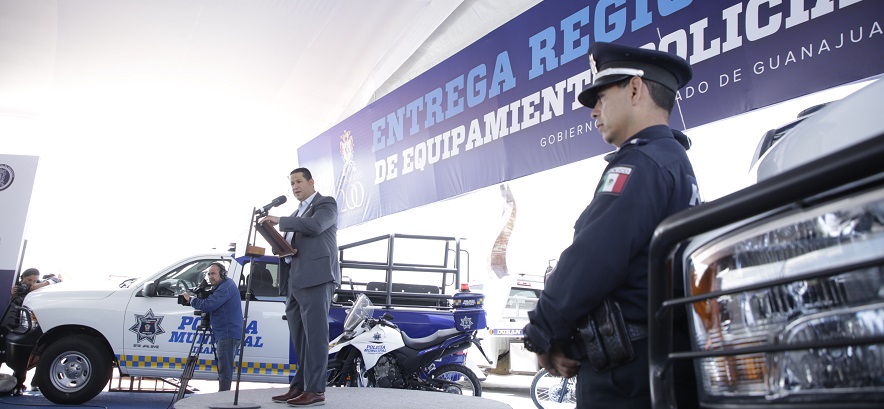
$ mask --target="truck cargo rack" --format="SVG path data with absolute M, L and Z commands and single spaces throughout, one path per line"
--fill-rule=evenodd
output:
M 459 288 L 461 282 L 461 254 L 460 239 L 453 237 L 400 234 L 393 233 L 379 236 L 339 246 L 339 257 L 343 278 L 342 286 L 336 291 L 336 304 L 349 304 L 359 292 L 366 294 L 373 304 L 387 308 L 398 307 L 406 307 L 450 309 L 452 296 Z M 396 242 L 400 243 L 404 240 L 411 240 L 438 247 L 439 258 L 437 263 L 420 263 L 399 261 L 394 251 L 398 249 Z M 352 253 L 366 252 L 373 253 L 368 248 L 373 246 L 384 248 L 382 258 L 366 260 L 360 256 L 350 257 Z M 356 281 L 348 274 L 348 270 L 368 270 L 370 275 L 374 272 L 372 279 Z M 394 274 L 408 272 L 408 280 L 394 280 Z

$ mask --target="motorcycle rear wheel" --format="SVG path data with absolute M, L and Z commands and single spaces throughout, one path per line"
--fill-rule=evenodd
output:
M 468 368 L 459 364 L 446 364 L 435 369 L 431 374 L 431 380 L 442 381 L 441 390 L 442 392 L 458 394 L 477 397 L 481 396 L 482 390 L 480 382 L 475 374 Z

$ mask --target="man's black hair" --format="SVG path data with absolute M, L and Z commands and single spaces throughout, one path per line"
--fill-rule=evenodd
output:
M 646 84 L 648 88 L 650 96 L 656 105 L 665 110 L 670 115 L 675 103 L 675 92 L 667 88 L 660 83 L 642 78 L 642 82 Z M 612 84 L 624 89 L 633 77 L 631 77 Z
M 669 89 L 657 82 L 650 80 L 644 80 L 648 87 L 652 99 L 656 104 L 667 112 L 667 114 L 671 114 L 673 108 L 675 103 L 675 92 Z
M 302 173 L 305 179 L 309 180 L 313 179 L 312 176 L 311 172 L 306 168 L 301 167 L 293 170 L 290 174 L 291 175 L 295 174 L 296 173 Z

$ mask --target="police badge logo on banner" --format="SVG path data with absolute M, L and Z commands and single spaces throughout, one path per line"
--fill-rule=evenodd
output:
M 12 183 L 15 177 L 15 173 L 12 167 L 6 164 L 0 164 L 0 191 L 7 189 Z

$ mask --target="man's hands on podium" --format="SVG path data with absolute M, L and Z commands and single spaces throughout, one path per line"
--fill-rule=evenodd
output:
M 275 226 L 278 225 L 280 218 L 277 216 L 271 216 L 269 215 L 267 216 L 261 220 L 261 223 L 265 223 L 265 222 L 271 226 Z

